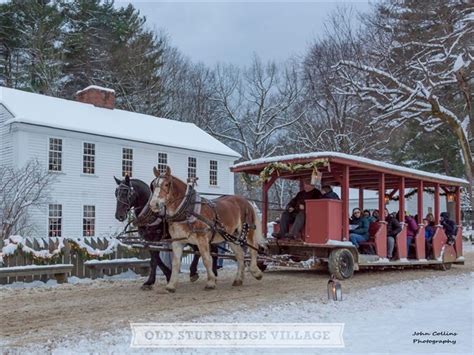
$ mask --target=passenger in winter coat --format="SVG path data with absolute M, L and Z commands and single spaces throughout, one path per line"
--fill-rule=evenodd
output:
M 321 198 L 324 199 L 329 199 L 340 200 L 339 196 L 333 191 L 331 186 L 327 185 L 324 185 L 321 189 L 322 194 L 323 194 Z
M 357 247 L 359 246 L 359 243 L 363 242 L 368 241 L 369 237 L 369 220 L 362 215 L 362 211 L 358 208 L 354 208 L 352 215 L 348 223 L 357 227 L 351 230 L 349 236 L 352 243 Z
M 368 219 L 369 223 L 369 224 L 377 221 L 376 218 L 371 215 L 370 210 L 367 209 L 363 211 L 363 216 Z
M 372 213 L 372 217 L 376 223 L 377 220 L 378 221 L 379 221 L 380 215 L 379 216 L 379 212 L 377 209 L 373 211 Z
M 435 225 L 434 216 L 432 213 L 427 213 L 426 217 L 424 218 L 428 220 L 429 224 L 434 226 Z
M 433 221 L 431 224 L 429 219 L 426 218 L 422 220 L 425 228 L 425 254 L 427 259 L 431 259 L 432 255 L 432 239 L 436 230 L 436 228 Z
M 387 223 L 387 256 L 388 258 L 392 258 L 395 244 L 395 238 L 397 235 L 402 229 L 401 225 L 400 224 L 396 218 L 389 214 L 389 212 L 387 208 L 386 208 L 384 212 L 385 214 L 385 220 Z
M 286 237 L 293 239 L 300 233 L 305 223 L 305 200 L 310 199 L 318 199 L 322 196 L 321 192 L 308 182 L 304 184 L 304 189 L 297 194 L 288 204 L 285 211 L 282 214 L 280 220 L 280 232 L 273 235 L 277 238 L 282 238 Z M 292 225 L 290 230 L 290 224 Z
M 407 250 L 408 250 L 411 244 L 417 233 L 419 227 L 418 224 L 415 219 L 407 214 L 405 216 L 405 222 L 407 225 Z
M 456 236 L 456 225 L 454 221 L 450 220 L 448 212 L 442 212 L 440 216 L 440 223 L 443 227 L 446 235 L 448 238 L 448 242 L 452 243 L 454 240 Z
M 427 242 L 431 242 L 431 240 L 434 235 L 436 229 L 433 222 L 432 225 L 429 220 L 430 219 L 425 218 L 424 220 L 423 218 L 423 222 L 425 230 L 425 239 Z

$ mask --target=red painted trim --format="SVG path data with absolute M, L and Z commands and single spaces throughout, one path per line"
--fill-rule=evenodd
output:
M 458 226 L 461 226 L 461 198 L 460 187 L 456 187 L 455 192 L 455 221 Z
M 458 224 L 459 226 L 457 232 L 457 234 L 454 246 L 456 252 L 456 256 L 459 257 L 463 255 L 463 249 L 462 232 L 462 228 L 460 224 Z
M 443 228 L 442 227 L 438 225 L 436 228 L 436 230 L 432 240 L 433 255 L 436 260 L 439 256 L 440 258 L 442 248 L 446 243 L 447 242 L 447 238 Z
M 399 189 L 400 193 L 399 194 L 399 211 L 400 215 L 399 215 L 401 223 L 402 222 L 404 222 L 405 218 L 405 178 L 403 177 L 400 178 Z
M 369 172 L 378 172 L 393 176 L 411 178 L 417 180 L 421 179 L 427 182 L 440 183 L 449 186 L 461 186 L 461 183 L 456 183 L 442 179 L 431 178 L 416 174 L 406 172 L 399 172 L 373 164 L 358 162 L 342 158 L 334 157 L 327 157 L 328 161 L 331 163 L 339 164 L 353 168 L 364 169 L 369 170 Z M 235 168 L 231 168 L 231 171 L 235 173 L 240 172 L 246 172 L 250 174 L 258 174 L 267 166 L 266 162 L 262 164 L 243 166 Z M 302 158 L 298 159 L 292 159 L 282 160 L 279 162 L 288 163 L 304 163 L 311 162 L 314 158 Z M 320 159 L 325 157 L 319 157 Z
M 420 224 L 417 233 L 415 237 L 416 256 L 417 260 L 426 259 L 425 250 L 425 230 L 424 225 Z
M 382 258 L 386 258 L 387 256 L 387 224 L 384 220 L 377 223 L 379 223 L 379 228 L 374 237 L 375 244 L 376 248 L 376 252 L 378 256 Z
M 363 188 L 359 188 L 359 207 L 363 212 L 364 208 L 364 192 Z
M 341 189 L 342 207 L 342 231 L 343 241 L 349 240 L 349 218 L 348 214 L 349 210 L 349 189 L 350 173 L 349 166 L 344 166 L 343 169 Z
M 383 173 L 382 172 L 379 176 L 379 212 L 381 216 L 384 216 L 385 204 L 385 174 Z
M 396 243 L 396 247 L 398 259 L 405 258 L 407 258 L 407 252 L 408 254 L 407 247 L 407 225 L 403 222 L 401 222 L 402 226 L 402 229 L 395 239 Z
M 440 186 L 437 182 L 435 185 L 434 202 L 435 225 L 439 225 L 440 223 Z
M 421 179 L 418 183 L 417 201 L 418 205 L 417 207 L 418 221 L 419 224 L 422 224 L 423 220 L 423 195 L 424 185 L 422 180 Z

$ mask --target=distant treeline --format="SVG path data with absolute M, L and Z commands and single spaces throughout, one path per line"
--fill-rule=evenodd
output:
M 327 19 L 326 32 L 309 46 L 303 58 L 290 58 L 284 63 L 262 62 L 257 55 L 246 68 L 223 64 L 210 67 L 182 55 L 167 35 L 153 30 L 134 6 L 118 7 L 111 1 L 12 1 L 0 4 L 0 85 L 71 99 L 76 91 L 93 84 L 115 89 L 118 108 L 195 123 L 240 152 L 246 160 L 276 154 L 320 150 L 331 150 L 383 159 L 430 171 L 472 177 L 472 156 L 468 141 L 472 136 L 472 52 L 473 24 L 472 5 L 463 0 L 407 1 L 389 0 L 377 3 L 369 13 L 359 14 L 350 8 L 340 8 Z

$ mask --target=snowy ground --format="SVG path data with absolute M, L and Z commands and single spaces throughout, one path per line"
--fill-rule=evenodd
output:
M 229 312 L 223 314 L 196 318 L 195 321 L 206 322 L 338 322 L 345 323 L 344 334 L 345 349 L 328 349 L 298 350 L 298 353 L 390 353 L 405 354 L 424 353 L 440 353 L 473 354 L 473 287 L 474 273 L 470 274 L 454 277 L 429 278 L 411 282 L 410 285 L 398 284 L 375 287 L 349 295 L 343 302 L 330 302 L 322 304 L 304 300 L 279 304 L 272 304 L 249 312 L 245 311 Z M 125 329 L 115 332 L 102 334 L 100 338 L 92 340 L 87 337 L 66 341 L 51 350 L 58 354 L 74 352 L 93 353 L 97 351 L 112 353 L 148 353 L 155 352 L 175 354 L 193 353 L 198 354 L 223 353 L 223 350 L 176 350 L 140 349 L 132 351 L 129 347 L 130 341 L 130 329 Z M 287 349 L 247 349 L 243 351 L 235 349 L 225 349 L 226 352 L 251 354 L 258 353 L 286 354 L 295 352 Z M 459 335 L 444 337 L 412 337 L 414 331 L 432 332 L 437 331 L 455 332 Z M 412 344 L 414 338 L 420 339 L 455 340 L 457 344 Z M 49 346 L 30 346 L 27 352 L 41 352 Z
M 81 281 L 71 285 L 47 285 L 41 288 L 21 289 L 19 285 L 0 288 L 3 309 L 0 313 L 2 327 L 11 325 L 11 332 L 0 331 L 2 350 L 13 353 L 40 353 L 51 352 L 59 354 L 75 352 L 90 353 L 149 353 L 153 352 L 177 354 L 220 354 L 227 353 L 264 354 L 309 353 L 314 354 L 337 353 L 394 353 L 398 354 L 433 353 L 473 354 L 473 307 L 474 255 L 466 244 L 466 266 L 456 266 L 446 273 L 429 269 L 359 273 L 343 284 L 344 300 L 340 302 L 327 301 L 324 287 L 328 276 L 317 273 L 267 272 L 262 283 L 248 277 L 242 289 L 236 289 L 228 285 L 233 278 L 233 269 L 221 274 L 221 281 L 216 291 L 203 292 L 204 279 L 196 284 L 185 283 L 187 275 L 183 275 L 183 282 L 175 295 L 168 295 L 162 292 L 161 286 L 150 292 L 139 291 L 138 287 L 143 280 L 131 272 L 108 280 Z M 284 350 L 280 349 L 252 349 L 178 350 L 140 349 L 132 351 L 129 347 L 131 333 L 128 325 L 129 321 L 152 322 L 186 321 L 201 322 L 345 322 L 344 335 L 345 349 Z M 457 336 L 439 337 L 412 337 L 414 331 L 431 332 L 437 331 L 456 332 Z M 456 344 L 412 344 L 414 339 L 456 340 Z M 21 314 L 7 308 L 16 301 L 24 305 Z M 28 325 L 43 315 L 42 329 L 34 329 Z M 49 313 L 67 306 L 73 315 L 62 312 L 60 317 Z M 24 341 L 19 341 L 17 332 L 23 332 Z M 14 316 L 21 318 L 16 325 Z

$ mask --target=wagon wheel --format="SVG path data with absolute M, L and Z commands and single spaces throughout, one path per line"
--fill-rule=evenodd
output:
M 437 265 L 437 269 L 439 270 L 446 271 L 451 269 L 452 264 L 450 263 L 442 263 L 444 264 Z
M 340 280 L 349 278 L 353 275 L 354 271 L 354 258 L 351 252 L 347 249 L 341 248 L 343 249 L 336 249 L 332 251 L 329 257 L 328 263 L 329 273 L 335 277 Z

